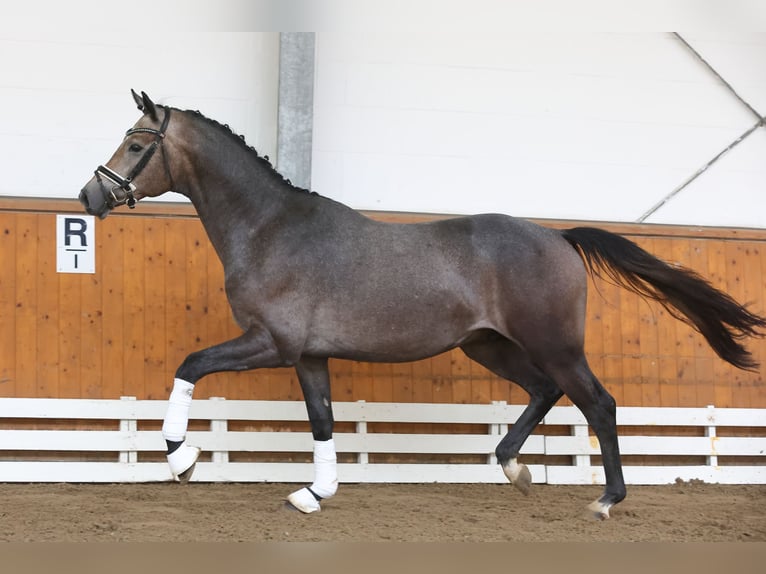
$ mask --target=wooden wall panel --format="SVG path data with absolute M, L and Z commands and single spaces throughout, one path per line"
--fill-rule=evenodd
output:
M 36 352 L 36 379 L 39 383 L 44 382 L 51 386 L 51 392 L 57 392 L 59 385 L 59 375 L 58 371 L 59 361 L 58 337 L 59 333 L 57 316 L 49 311 L 56 308 L 59 304 L 59 278 L 56 272 L 55 249 L 55 225 L 50 225 L 50 216 L 38 221 L 37 234 L 37 261 L 32 260 L 35 265 L 34 274 L 36 278 L 35 289 L 36 324 L 34 345 Z
M 170 391 L 175 370 L 188 353 L 239 335 L 223 291 L 223 269 L 197 218 L 189 211 L 149 214 L 154 208 L 142 205 L 143 215 L 122 211 L 97 224 L 97 273 L 93 275 L 57 274 L 55 267 L 55 214 L 37 203 L 0 201 L 0 260 L 5 271 L 0 277 L 0 396 L 116 398 L 125 395 L 164 400 Z M 697 332 L 671 317 L 663 308 L 598 279 L 589 289 L 585 348 L 593 370 L 622 406 L 675 406 L 766 407 L 764 368 L 757 372 L 738 371 L 719 360 Z M 334 400 L 485 403 L 498 400 L 519 404 L 527 403 L 526 393 L 470 361 L 458 350 L 425 361 L 381 366 L 332 359 Z M 668 261 L 692 267 L 717 286 L 766 313 L 766 230 L 693 229 L 676 227 L 613 224 L 601 226 L 622 233 Z M 274 369 L 245 373 L 220 373 L 209 376 L 198 387 L 194 397 L 222 396 L 231 399 L 266 399 L 299 400 L 303 397 L 292 369 Z M 766 342 L 752 339 L 747 345 L 759 360 L 766 361 Z M 374 214 L 382 220 L 412 221 L 418 217 L 401 214 Z M 52 208 L 60 212 L 80 212 L 76 204 L 61 201 Z M 573 226 L 572 222 L 547 222 L 553 226 Z
M 16 396 L 16 348 L 17 344 L 16 309 L 16 242 L 18 217 L 14 213 L 0 212 L 0 265 L 3 270 L 0 275 L 0 396 L 7 397 Z
M 124 225 L 119 224 L 112 226 L 98 237 L 98 252 L 106 254 L 108 245 L 109 257 L 105 260 L 97 260 L 96 265 L 106 265 L 109 269 L 109 273 L 103 273 L 101 279 L 101 311 L 102 315 L 100 340 L 102 376 L 100 382 L 100 395 L 108 397 L 121 396 L 126 380 L 126 367 L 131 356 L 128 342 L 134 341 L 126 334 L 134 325 L 135 321 L 126 321 L 126 316 L 129 316 L 130 302 L 124 279 L 126 275 L 126 264 L 125 249 L 126 237 Z
M 111 261 L 111 257 L 118 257 L 118 252 L 122 246 L 123 274 L 121 278 L 123 296 L 121 300 L 116 297 L 110 302 L 110 306 L 122 307 L 123 328 L 122 333 L 122 360 L 117 359 L 112 370 L 115 381 L 120 380 L 122 385 L 113 390 L 121 396 L 129 396 L 146 397 L 143 365 L 144 359 L 144 287 L 143 280 L 144 258 L 143 223 L 124 218 L 117 221 L 117 225 L 110 226 L 121 236 L 121 241 L 113 243 L 104 243 L 103 262 Z
M 45 392 L 50 383 L 46 381 L 38 381 L 37 374 L 38 346 L 37 327 L 37 299 L 36 270 L 38 251 L 37 231 L 38 223 L 42 218 L 32 214 L 24 213 L 17 218 L 15 281 L 15 337 L 16 343 L 14 350 L 16 355 L 15 366 L 16 393 L 30 393 L 24 396 L 38 396 L 39 391 Z M 69 335 L 72 336 L 73 330 L 69 330 Z M 58 389 L 51 389 L 54 394 Z

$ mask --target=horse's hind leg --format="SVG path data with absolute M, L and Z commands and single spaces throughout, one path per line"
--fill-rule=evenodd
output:
M 332 436 L 334 422 L 331 403 L 330 384 L 327 358 L 303 357 L 295 366 L 306 404 L 314 440 L 314 483 L 290 494 L 287 499 L 289 504 L 303 513 L 319 512 L 321 500 L 332 496 L 336 493 L 338 484 L 335 446 Z
M 554 381 L 533 364 L 526 353 L 516 344 L 498 335 L 497 338 L 470 343 L 461 347 L 467 356 L 484 366 L 496 374 L 521 386 L 530 396 L 529 404 L 496 448 L 496 456 L 504 472 L 512 484 L 524 494 L 528 494 L 531 484 L 531 475 L 525 464 L 517 462 L 519 451 L 530 434 L 551 408 L 563 394 Z
M 616 402 L 601 384 L 589 368 L 586 358 L 580 350 L 571 361 L 566 359 L 566 353 L 562 353 L 549 364 L 543 366 L 564 392 L 582 412 L 599 440 L 605 474 L 606 484 L 603 495 L 589 506 L 597 518 L 604 519 L 609 518 L 609 509 L 625 498 L 626 492 L 621 463 L 616 426 Z

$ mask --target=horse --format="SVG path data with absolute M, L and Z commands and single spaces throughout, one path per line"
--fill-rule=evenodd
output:
M 224 268 L 226 294 L 241 336 L 189 354 L 177 369 L 162 428 L 171 473 L 180 483 L 188 480 L 201 451 L 185 442 L 189 410 L 196 382 L 212 372 L 294 367 L 303 393 L 312 432 L 314 482 L 288 495 L 286 503 L 306 514 L 321 510 L 320 502 L 336 494 L 338 485 L 328 358 L 373 362 L 403 362 L 423 359 L 456 348 L 497 375 L 522 387 L 529 395 L 528 405 L 496 447 L 497 460 L 511 484 L 526 495 L 531 485 L 530 471 L 518 458 L 521 445 L 554 404 L 565 394 L 582 412 L 599 440 L 605 476 L 604 493 L 587 507 L 598 519 L 610 518 L 610 509 L 626 497 L 615 419 L 616 403 L 589 368 L 583 349 L 588 274 L 596 274 L 661 305 L 699 331 L 721 359 L 743 370 L 758 367 L 740 340 L 763 335 L 766 318 L 752 312 L 690 269 L 668 264 L 622 236 L 588 226 L 559 230 L 502 214 L 482 214 L 421 223 L 386 223 L 373 220 L 345 205 L 292 184 L 230 128 L 193 111 L 155 104 L 145 92 L 130 91 L 141 115 L 107 163 L 99 166 L 78 197 L 86 212 L 103 219 L 118 206 L 133 208 L 140 199 L 174 191 L 190 199 Z

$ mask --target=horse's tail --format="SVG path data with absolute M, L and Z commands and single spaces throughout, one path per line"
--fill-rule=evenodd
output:
M 755 370 L 759 365 L 739 341 L 747 336 L 764 336 L 762 329 L 766 328 L 766 319 L 749 311 L 727 294 L 718 290 L 692 270 L 668 264 L 647 252 L 628 239 L 600 229 L 585 227 L 562 230 L 563 237 L 579 251 L 590 272 L 599 276 L 603 274 L 620 286 L 663 305 L 671 315 L 691 325 L 702 334 L 713 349 L 724 360 L 741 369 Z

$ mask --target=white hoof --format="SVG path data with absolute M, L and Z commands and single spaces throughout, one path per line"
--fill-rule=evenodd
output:
M 529 470 L 527 466 L 522 463 L 518 463 L 516 459 L 511 459 L 504 465 L 502 467 L 504 473 L 511 483 L 516 488 L 525 495 L 528 495 L 532 482 L 531 472 Z
M 605 520 L 610 518 L 609 510 L 613 504 L 605 504 L 597 500 L 586 507 L 594 514 L 596 519 L 601 520 Z
M 180 447 L 167 456 L 167 458 L 173 477 L 183 483 L 188 482 L 192 474 L 198 458 L 201 452 L 201 448 L 189 446 L 184 442 Z
M 321 509 L 319 502 L 313 494 L 309 490 L 309 489 L 305 487 L 295 492 L 294 492 L 287 497 L 287 501 L 295 508 L 300 511 L 307 514 L 320 511 Z

